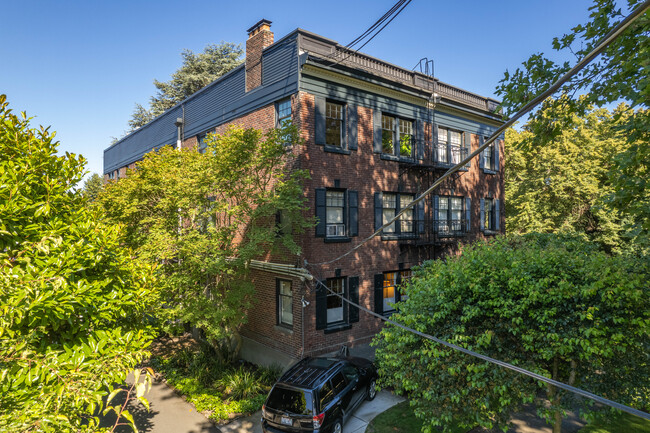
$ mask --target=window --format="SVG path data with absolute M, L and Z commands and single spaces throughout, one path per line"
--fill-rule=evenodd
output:
M 276 103 L 276 128 L 282 128 L 287 126 L 291 124 L 292 118 L 291 99 L 289 98 Z M 291 138 L 289 134 L 287 134 L 281 138 L 283 138 L 283 142 L 285 146 L 291 146 Z
M 484 149 L 481 158 L 481 168 L 485 171 L 498 171 L 498 166 L 497 168 L 498 160 L 498 153 L 496 145 L 496 141 L 495 141 Z M 484 137 L 483 140 L 487 140 L 487 137 Z
M 320 403 L 320 412 L 324 411 L 325 407 L 332 401 L 335 395 L 334 391 L 330 383 L 330 381 L 326 381 L 322 386 L 319 391 Z
M 343 112 L 344 114 L 344 107 L 343 105 L 330 102 L 326 102 L 326 130 L 325 137 L 326 139 L 325 144 L 341 148 L 343 147 L 344 119 Z
M 345 206 L 345 195 L 343 191 L 327 191 L 326 196 L 326 237 L 342 237 L 346 235 L 345 230 L 344 214 Z
M 411 270 L 401 270 L 397 271 L 391 271 L 376 275 L 375 300 L 375 309 L 378 314 L 390 313 L 394 311 L 396 303 L 406 299 L 406 296 L 400 293 L 400 285 L 404 284 L 411 278 Z
M 108 179 L 110 180 L 114 180 L 115 178 L 115 171 L 112 171 L 108 173 Z
M 467 209 L 463 206 L 465 201 L 462 197 L 440 196 L 434 196 L 434 223 L 435 231 L 441 236 L 450 236 L 462 234 L 466 232 L 467 220 L 462 217 Z
M 291 281 L 276 279 L 277 295 L 277 306 L 278 310 L 277 323 L 284 326 L 291 327 L 293 326 L 293 310 L 292 312 L 293 303 Z
M 346 385 L 346 382 L 342 372 L 339 372 L 333 376 L 331 380 L 332 385 L 335 394 L 338 394 L 344 390 Z
M 462 132 L 440 127 L 438 127 L 437 144 L 435 148 L 434 159 L 437 163 L 449 165 L 454 165 L 458 163 L 467 156 L 467 152 L 463 144 L 463 134 Z
M 326 285 L 333 292 L 327 291 L 327 298 L 326 302 L 327 308 L 327 325 L 344 321 L 344 301 L 337 295 L 345 296 L 345 278 L 334 278 L 332 279 L 328 279 Z
M 349 242 L 351 237 L 358 236 L 358 192 L 338 188 L 334 189 L 316 188 L 316 216 L 318 219 L 318 223 L 316 227 L 316 236 L 326 238 L 326 242 Z
M 395 217 L 398 212 L 408 206 L 414 199 L 416 195 L 410 194 L 384 192 L 375 194 L 376 229 L 378 229 Z M 414 215 L 416 210 L 422 218 L 423 210 L 422 202 L 417 206 L 407 209 L 397 221 L 392 223 L 383 230 L 383 235 L 392 235 L 407 236 L 415 234 L 416 227 Z
M 498 199 L 490 198 L 486 198 L 480 200 L 480 206 L 481 230 L 487 233 L 492 233 L 500 231 L 500 202 Z
M 212 132 L 214 131 L 208 131 L 197 136 L 198 146 L 198 152 L 202 154 L 206 152 L 207 148 L 206 137 L 207 139 L 207 134 Z
M 387 115 L 382 114 L 381 119 L 381 129 L 382 153 L 389 155 L 411 158 L 413 157 L 414 144 L 413 135 L 413 121 L 402 119 Z
M 287 125 L 292 119 L 291 99 L 286 99 L 281 101 L 276 104 L 276 127 L 280 128 Z

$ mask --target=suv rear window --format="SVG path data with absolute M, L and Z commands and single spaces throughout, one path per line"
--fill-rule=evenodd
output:
M 312 403 L 311 394 L 303 391 L 276 386 L 271 392 L 267 400 L 266 405 L 268 407 L 283 412 L 302 415 L 312 415 Z

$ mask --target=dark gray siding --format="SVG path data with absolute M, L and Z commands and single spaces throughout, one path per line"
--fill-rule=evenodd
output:
M 183 116 L 183 107 L 185 112 L 185 122 L 184 139 L 188 138 L 237 118 L 297 92 L 298 84 L 297 34 L 283 39 L 277 46 L 273 45 L 263 52 L 263 85 L 249 92 L 245 92 L 245 71 L 243 65 L 220 78 L 156 119 L 104 151 L 104 174 L 139 160 L 148 152 L 168 144 L 175 144 L 177 131 L 174 125 L 176 118 Z

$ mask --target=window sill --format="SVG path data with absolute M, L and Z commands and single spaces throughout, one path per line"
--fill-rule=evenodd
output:
M 418 239 L 418 235 L 412 234 L 393 234 L 391 235 L 381 235 L 381 240 L 385 241 L 396 240 L 403 240 Z
M 446 233 L 438 233 L 438 237 L 445 238 L 450 238 L 463 237 L 467 236 L 467 232 L 462 232 L 450 233 L 444 232 Z
M 324 152 L 328 152 L 349 155 L 352 153 L 350 151 L 336 146 L 328 145 L 327 144 L 323 146 Z
M 325 237 L 324 240 L 325 243 L 347 243 L 351 242 L 351 238 L 349 237 Z
M 292 328 L 289 328 L 288 325 L 280 325 L 280 324 L 274 326 L 274 330 L 287 335 L 293 335 L 293 331 Z
M 411 157 L 397 156 L 389 154 L 383 153 L 381 153 L 380 156 L 381 159 L 386 160 L 399 162 L 410 163 L 414 163 L 417 161 L 415 158 Z
M 490 235 L 492 236 L 500 234 L 500 231 L 490 230 L 484 230 L 486 229 L 482 230 L 483 234 L 487 236 Z
M 484 169 L 482 169 L 483 173 L 488 174 L 498 174 L 498 171 L 489 169 L 482 168 Z
M 336 324 L 328 325 L 328 326 L 324 331 L 325 334 L 329 334 L 342 331 L 351 329 L 352 325 L 345 323 L 338 323 L 340 324 Z

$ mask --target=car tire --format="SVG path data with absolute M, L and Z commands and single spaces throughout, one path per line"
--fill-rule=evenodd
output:
M 376 386 L 376 380 L 372 379 L 369 385 L 367 390 L 366 399 L 367 401 L 371 401 L 375 398 L 377 393 Z
M 342 419 L 337 419 L 334 423 L 332 427 L 332 433 L 343 433 Z

